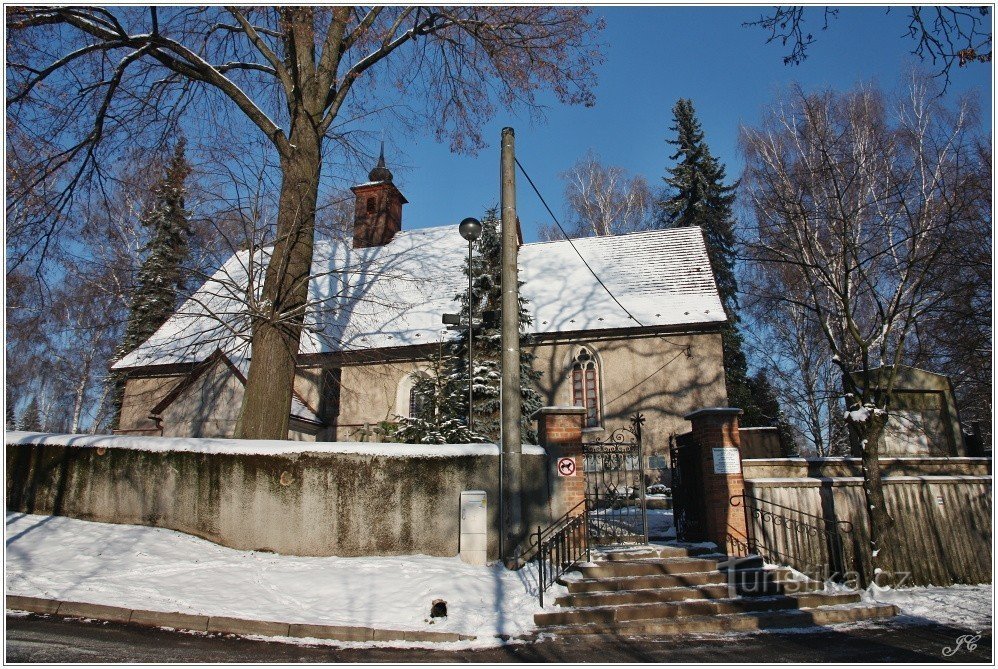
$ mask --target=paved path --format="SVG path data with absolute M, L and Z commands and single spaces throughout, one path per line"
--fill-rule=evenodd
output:
M 826 630 L 809 633 L 769 633 L 727 637 L 639 638 L 572 637 L 486 649 L 453 651 L 378 648 L 348 649 L 257 641 L 233 637 L 188 634 L 109 623 L 85 622 L 33 615 L 7 617 L 7 661 L 41 663 L 68 662 L 254 662 L 483 662 L 656 662 L 660 663 L 859 662 L 990 662 L 992 657 L 992 632 L 986 629 L 973 651 L 962 650 L 949 659 L 942 655 L 943 648 L 955 646 L 955 639 L 969 631 L 938 625 L 914 625 L 895 622 L 845 630 Z

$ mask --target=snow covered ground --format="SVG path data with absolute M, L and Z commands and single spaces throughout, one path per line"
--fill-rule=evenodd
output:
M 6 517 L 6 593 L 143 609 L 286 622 L 358 626 L 397 630 L 445 631 L 473 635 L 492 642 L 497 634 L 518 635 L 534 630 L 533 614 L 538 611 L 536 574 L 531 565 L 516 573 L 498 565 L 477 568 L 458 559 L 417 556 L 348 558 L 295 557 L 230 549 L 178 532 L 157 528 L 89 522 L 62 517 L 9 513 Z M 446 600 L 449 617 L 430 623 L 429 613 L 433 600 Z M 547 602 L 565 590 L 555 585 Z
M 900 608 L 902 617 L 979 630 L 992 627 L 993 617 L 994 586 L 990 584 L 980 585 L 958 585 L 943 587 L 934 586 L 906 588 L 895 590 L 873 586 L 863 594 L 864 600 L 895 604 Z

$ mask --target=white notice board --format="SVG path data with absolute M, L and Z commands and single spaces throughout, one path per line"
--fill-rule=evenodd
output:
M 735 474 L 741 472 L 740 454 L 737 448 L 712 448 L 714 472 L 716 474 Z

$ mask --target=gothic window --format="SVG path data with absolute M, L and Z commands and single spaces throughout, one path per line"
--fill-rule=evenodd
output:
M 423 416 L 423 411 L 427 408 L 428 399 L 418 385 L 414 385 L 409 392 L 409 417 Z
M 586 411 L 584 426 L 588 428 L 599 427 L 600 423 L 599 390 L 599 370 L 597 361 L 591 351 L 583 346 L 572 362 L 572 381 L 573 405 L 585 407 Z

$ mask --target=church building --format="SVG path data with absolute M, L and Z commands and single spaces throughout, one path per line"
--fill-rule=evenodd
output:
M 586 408 L 585 430 L 596 438 L 628 425 L 632 414 L 643 413 L 646 467 L 664 469 L 671 435 L 688 431 L 683 415 L 704 406 L 727 406 L 720 330 L 726 318 L 711 270 L 701 229 L 689 227 L 592 238 L 520 244 L 519 275 L 530 315 L 535 368 L 541 373 L 538 390 L 544 405 L 578 405 Z M 433 228 L 404 229 L 402 207 L 407 204 L 382 156 L 366 182 L 353 187 L 356 210 L 351 239 L 316 239 L 306 328 L 299 353 L 288 438 L 293 440 L 354 441 L 377 439 L 377 425 L 407 416 L 417 399 L 412 392 L 415 381 L 428 374 L 442 342 L 454 335 L 441 323 L 442 314 L 459 310 L 455 297 L 468 288 L 463 268 L 468 249 L 454 222 Z M 171 436 L 228 437 L 235 431 L 250 354 L 246 293 L 249 277 L 261 275 L 270 249 L 236 252 L 152 337 L 118 361 L 113 368 L 128 374 L 118 433 Z

